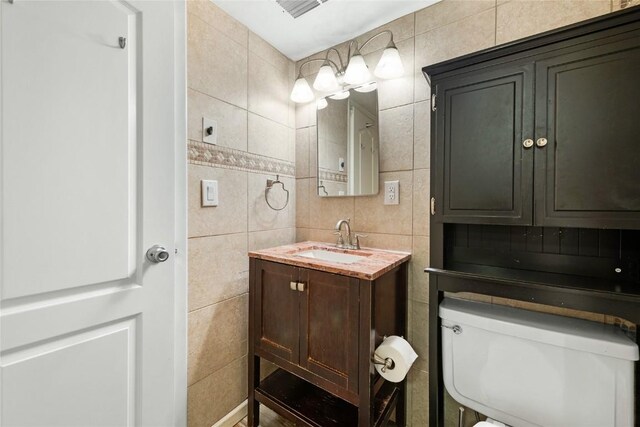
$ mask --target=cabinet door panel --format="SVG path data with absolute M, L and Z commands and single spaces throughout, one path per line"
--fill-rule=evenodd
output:
M 298 363 L 299 355 L 299 291 L 291 289 L 290 283 L 298 280 L 298 268 L 281 264 L 266 262 L 260 262 L 258 265 L 256 281 L 256 302 L 255 313 L 256 319 L 255 344 L 256 348 L 275 355 L 289 362 Z
M 536 137 L 548 139 L 548 146 L 536 148 L 536 221 L 539 225 L 554 226 L 636 228 L 640 225 L 640 35 L 628 40 L 584 50 L 537 63 Z
M 436 113 L 437 130 L 436 155 L 443 177 L 443 222 L 517 224 L 530 224 L 532 217 L 532 157 L 530 149 L 524 149 L 522 144 L 525 139 L 533 137 L 533 102 L 532 87 L 533 81 L 532 64 L 518 66 L 501 67 L 473 73 L 473 76 L 454 77 L 438 84 L 438 105 Z
M 305 291 L 302 295 L 300 332 L 301 342 L 300 365 L 312 372 L 354 393 L 358 392 L 358 346 L 359 288 L 357 279 L 313 270 L 301 270 L 301 278 L 306 287 Z

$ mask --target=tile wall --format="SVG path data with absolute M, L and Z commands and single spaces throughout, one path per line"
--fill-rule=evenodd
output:
M 294 63 L 207 0 L 188 1 L 188 99 L 189 287 L 188 423 L 190 427 L 210 427 L 246 399 L 248 296 L 248 250 L 290 243 L 295 240 L 295 109 L 288 99 L 294 76 Z M 278 212 L 271 210 L 264 201 L 266 180 L 275 178 L 278 173 L 290 193 L 288 208 Z M 203 179 L 219 181 L 219 207 L 201 207 L 200 183 Z M 202 143 L 202 116 L 217 120 L 218 141 L 215 146 Z M 274 189 L 272 202 L 275 206 L 283 201 Z
M 428 417 L 428 366 L 427 329 L 428 307 L 427 277 L 422 271 L 429 262 L 429 218 L 428 214 L 429 186 L 429 87 L 420 70 L 424 66 L 608 13 L 621 8 L 616 0 L 567 0 L 531 1 L 527 0 L 446 0 L 391 22 L 357 38 L 361 42 L 377 31 L 387 29 L 392 31 L 405 67 L 405 77 L 379 83 L 380 154 L 380 181 L 400 180 L 400 204 L 396 206 L 383 206 L 382 194 L 373 197 L 321 198 L 316 195 L 316 122 L 313 104 L 296 107 L 296 239 L 332 242 L 335 236 L 330 233 L 339 218 L 351 218 L 353 230 L 369 234 L 362 244 L 373 247 L 413 251 L 410 284 L 409 339 L 420 356 L 409 376 L 410 397 L 408 418 L 412 426 L 426 426 Z M 382 37 L 369 45 L 364 53 L 368 64 L 375 64 L 387 41 Z M 304 65 L 302 72 L 312 82 L 321 63 Z M 588 313 L 563 311 L 562 314 L 583 317 L 598 321 L 613 320 Z M 522 306 L 522 303 L 496 299 L 492 302 Z M 348 43 L 335 46 L 345 56 Z M 527 309 L 549 310 L 544 306 L 525 305 Z M 323 51 L 309 58 L 324 57 Z M 491 297 L 476 297 L 491 302 Z

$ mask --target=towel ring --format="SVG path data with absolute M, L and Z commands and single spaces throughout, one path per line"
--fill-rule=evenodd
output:
M 329 194 L 326 189 L 327 188 L 323 185 L 323 181 L 321 180 L 319 181 L 320 185 L 318 186 L 318 190 L 322 189 L 324 193 L 325 196 L 329 196 Z
M 289 191 L 284 187 L 284 183 L 279 180 L 279 175 L 276 175 L 276 180 L 267 179 L 266 187 L 265 192 L 265 201 L 270 208 L 276 211 L 280 211 L 284 209 L 288 205 L 289 199 Z M 268 194 L 275 184 L 280 184 L 283 190 L 286 194 L 286 201 L 282 207 L 278 208 L 272 206 L 268 199 Z

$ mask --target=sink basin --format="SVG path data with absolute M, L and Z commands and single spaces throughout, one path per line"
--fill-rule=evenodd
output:
M 358 262 L 364 260 L 366 257 L 331 251 L 316 249 L 297 253 L 294 255 L 328 262 L 344 264 L 350 264 Z

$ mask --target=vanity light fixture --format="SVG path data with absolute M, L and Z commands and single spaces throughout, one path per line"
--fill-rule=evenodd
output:
M 333 99 L 346 99 L 349 95 L 349 90 L 355 86 L 359 92 L 365 92 L 375 90 L 376 86 L 372 75 L 361 52 L 373 39 L 383 35 L 388 35 L 390 39 L 382 54 L 380 59 L 374 70 L 374 75 L 381 79 L 389 79 L 401 77 L 404 73 L 404 68 L 397 48 L 393 40 L 392 31 L 384 30 L 372 36 L 361 45 L 355 40 L 350 41 L 348 45 L 347 60 L 345 64 L 339 51 L 334 48 L 328 49 L 324 58 L 309 59 L 300 65 L 300 70 L 291 94 L 291 100 L 297 103 L 305 103 L 314 100 L 313 92 L 301 71 L 304 65 L 314 62 L 323 62 L 312 85 L 317 91 L 323 93 L 323 98 L 328 92 L 333 94 L 328 96 Z M 328 58 L 332 50 L 337 55 L 339 64 Z
M 372 78 L 371 74 L 362 55 L 359 51 L 357 51 L 350 59 L 347 67 L 345 72 L 344 79 L 345 83 L 350 84 L 357 85 L 365 83 L 371 80 Z
M 332 68 L 329 62 L 326 60 L 319 70 L 313 85 L 315 89 L 321 92 L 329 92 L 337 90 L 340 86 Z
M 294 86 L 290 95 L 290 99 L 294 102 L 299 103 L 307 103 L 313 100 L 315 96 L 311 88 L 305 78 L 300 74 L 299 74 L 294 84 Z
M 392 39 L 385 49 L 373 73 L 378 77 L 384 79 L 389 79 L 401 77 L 404 73 L 404 68 L 397 48 Z

